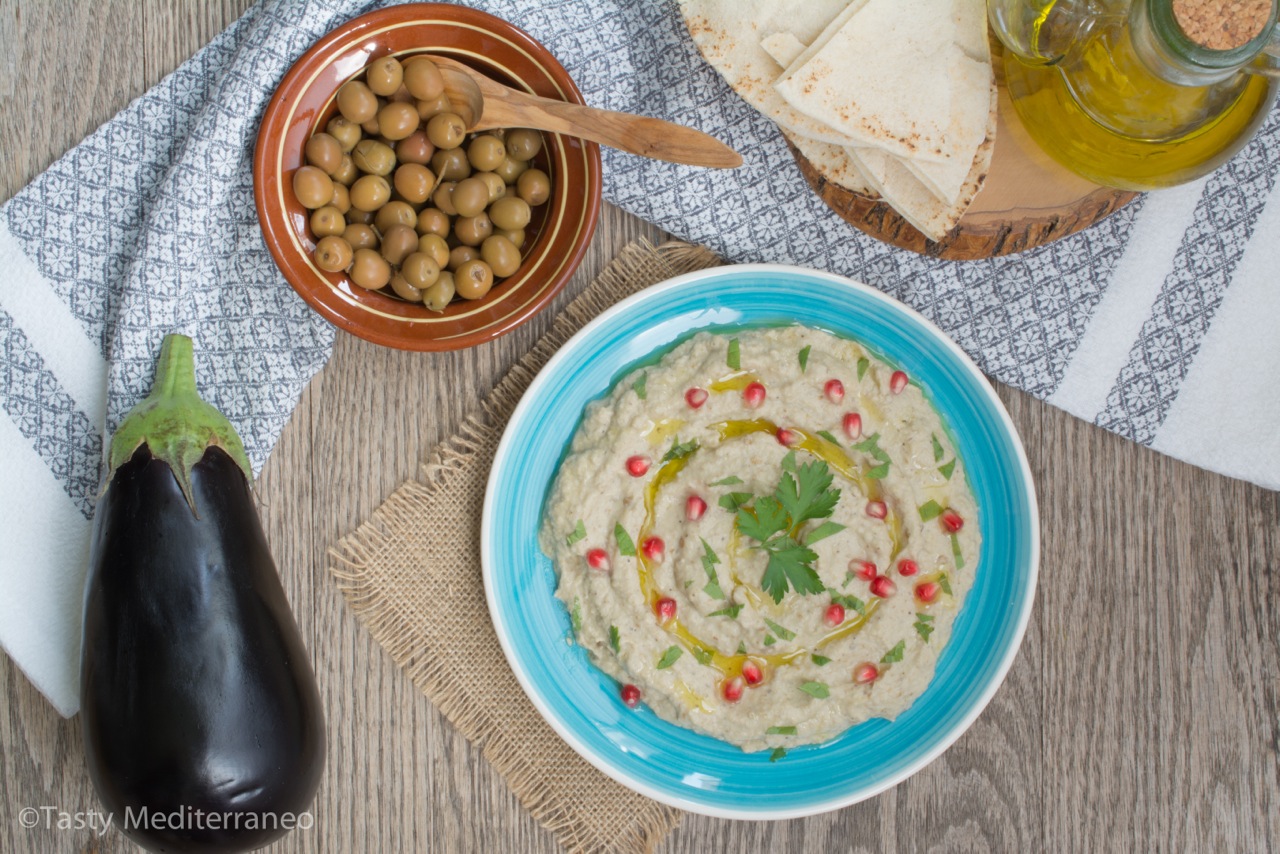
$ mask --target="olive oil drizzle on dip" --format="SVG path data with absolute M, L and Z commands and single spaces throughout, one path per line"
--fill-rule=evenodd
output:
M 662 624 L 663 629 L 708 665 L 715 668 L 727 679 L 742 675 L 744 665 L 750 658 L 775 667 L 786 666 L 860 630 L 875 612 L 879 599 L 872 599 L 856 618 L 849 620 L 817 640 L 811 648 L 800 648 L 783 654 L 723 654 L 712 644 L 698 637 L 675 617 Z M 881 496 L 878 482 L 858 470 L 855 461 L 836 444 L 797 428 L 787 428 L 799 438 L 792 446 L 806 451 L 826 463 L 860 488 L 868 500 L 879 500 Z M 662 488 L 673 481 L 699 447 L 695 444 L 690 450 L 663 463 L 647 486 L 644 497 L 645 516 L 636 541 L 642 543 L 652 535 L 658 495 Z M 711 425 L 724 441 L 756 433 L 778 434 L 780 426 L 766 419 L 724 421 Z M 642 592 L 651 609 L 655 608 L 662 594 L 653 580 L 653 565 L 642 549 L 636 553 L 638 575 Z M 901 522 L 891 509 L 885 519 L 893 545 L 892 560 L 901 552 Z M 753 374 L 744 371 L 740 376 L 710 384 L 713 390 L 742 389 L 755 380 Z M 756 590 L 748 586 L 754 601 L 763 602 Z M 736 528 L 734 541 L 730 552 L 736 551 Z

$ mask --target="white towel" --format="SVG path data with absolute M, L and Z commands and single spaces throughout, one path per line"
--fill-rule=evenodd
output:
M 990 375 L 1125 436 L 1216 471 L 1280 489 L 1280 395 L 1280 342 L 1274 317 L 1280 316 L 1280 204 L 1270 204 L 1280 163 L 1280 113 L 1274 113 L 1239 156 L 1202 182 L 1149 196 L 1081 234 L 1022 255 L 977 262 L 941 262 L 878 243 L 839 220 L 807 187 L 775 126 L 743 103 L 699 57 L 672 2 L 635 3 L 628 0 L 472 0 L 477 5 L 530 31 L 563 62 L 592 105 L 668 118 L 712 133 L 744 153 L 745 165 L 732 172 L 699 170 L 605 151 L 606 198 L 684 239 L 709 245 L 730 259 L 801 264 L 859 278 L 918 308 L 954 337 Z M 239 429 L 256 472 L 261 467 L 308 380 L 329 356 L 334 332 L 294 294 L 272 264 L 259 232 L 252 199 L 251 154 L 260 113 L 286 69 L 324 32 L 379 3 L 302 0 L 260 3 L 179 69 L 95 132 L 0 209 L 0 439 L 0 503 L 8 544 L 0 558 L 0 644 L 63 715 L 77 711 L 81 590 L 104 439 L 148 388 L 162 335 L 178 330 L 194 337 L 200 389 Z

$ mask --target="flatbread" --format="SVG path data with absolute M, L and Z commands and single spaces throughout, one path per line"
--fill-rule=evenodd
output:
M 872 199 L 879 199 L 879 193 L 861 172 L 855 162 L 849 157 L 844 148 L 827 143 L 800 136 L 784 130 L 784 135 L 806 159 L 813 168 L 827 181 L 842 187 L 853 193 Z
M 681 0 L 680 7 L 690 34 L 704 57 L 745 101 L 785 130 L 814 140 L 840 145 L 848 145 L 854 142 L 838 130 L 791 107 L 774 88 L 773 83 L 784 70 L 761 45 L 762 38 L 782 32 L 790 33 L 803 44 L 809 44 L 838 16 L 847 12 L 850 6 L 862 4 L 862 0 L 805 0 L 801 3 L 779 2 L 775 0 Z
M 846 153 L 879 194 L 905 219 L 927 237 L 936 242 L 942 241 L 958 223 L 981 188 L 989 170 L 996 137 L 997 115 L 997 93 L 993 86 L 991 92 L 986 136 L 978 149 L 957 197 L 949 202 L 943 202 L 906 168 L 903 161 L 875 148 L 847 149 Z
M 970 57 L 953 41 L 953 27 L 937 27 L 938 0 L 867 0 L 855 14 L 836 19 L 776 81 L 775 88 L 794 109 L 848 136 L 858 147 L 877 147 L 901 157 L 943 163 L 958 160 L 966 169 L 983 138 L 991 67 Z M 941 7 L 951 15 L 959 0 Z

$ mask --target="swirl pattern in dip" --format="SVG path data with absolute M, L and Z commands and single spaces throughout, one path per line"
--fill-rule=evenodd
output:
M 925 690 L 977 568 L 980 544 L 978 511 L 947 428 L 919 386 L 856 342 L 796 325 L 723 334 L 697 333 L 653 365 L 632 370 L 603 398 L 589 404 L 551 491 L 540 542 L 560 574 L 557 595 L 568 607 L 576 639 L 600 668 L 620 682 L 624 701 L 644 703 L 663 718 L 753 751 L 821 742 L 870 717 L 894 718 Z

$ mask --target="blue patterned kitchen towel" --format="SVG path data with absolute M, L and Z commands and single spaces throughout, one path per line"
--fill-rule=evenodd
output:
M 970 262 L 936 261 L 874 241 L 841 221 L 807 187 L 776 128 L 737 97 L 698 55 L 671 0 L 472 0 L 471 4 L 518 24 L 549 47 L 595 106 L 660 116 L 714 133 L 744 154 L 745 165 L 734 172 L 704 171 L 605 151 L 605 195 L 610 201 L 689 241 L 706 244 L 731 260 L 800 264 L 857 277 L 916 307 L 956 339 L 990 375 L 1136 441 L 1217 471 L 1280 489 L 1280 396 L 1272 392 L 1280 378 L 1280 283 L 1280 204 L 1270 204 L 1280 163 L 1280 113 L 1275 113 L 1241 154 L 1206 180 L 1146 197 L 1091 229 L 1047 247 L 1007 258 Z M 277 82 L 305 49 L 333 26 L 384 3 L 335 0 L 263 0 L 186 63 L 77 146 L 0 208 L 0 367 L 0 510 L 9 534 L 0 566 L 0 644 L 63 715 L 76 712 L 81 587 L 103 444 L 123 413 L 146 392 L 162 335 L 176 330 L 194 337 L 202 394 L 229 416 L 243 437 L 255 471 L 261 468 L 307 382 L 328 358 L 335 332 L 308 309 L 276 271 L 260 236 L 252 196 L 251 157 L 259 119 Z

